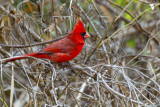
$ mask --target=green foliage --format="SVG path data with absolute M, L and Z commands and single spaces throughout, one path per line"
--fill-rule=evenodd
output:
M 132 18 L 129 14 L 125 13 L 125 18 L 129 20 L 133 19 Z
M 124 6 L 122 7 L 126 6 L 126 5 L 128 1 L 129 0 L 114 0 L 114 1 L 117 5 Z
M 131 48 L 135 48 L 136 44 L 136 40 L 133 38 L 132 38 L 126 42 L 126 45 Z
M 51 35 L 55 36 L 54 35 L 57 33 L 54 31 L 53 32 L 52 30 Z M 54 37 L 54 38 L 55 38 L 56 37 Z
M 42 37 L 43 39 L 46 38 L 46 34 L 42 34 Z

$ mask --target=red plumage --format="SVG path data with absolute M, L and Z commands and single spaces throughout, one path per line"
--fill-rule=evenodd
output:
M 23 59 L 29 56 L 36 57 L 36 58 L 40 58 L 49 59 L 50 61 L 59 62 L 57 63 L 65 62 L 71 60 L 77 56 L 81 51 L 84 45 L 84 40 L 89 37 L 90 37 L 90 35 L 86 33 L 85 28 L 84 30 L 83 24 L 81 20 L 78 20 L 78 21 L 74 28 L 72 32 L 71 32 L 64 38 L 55 42 L 54 42 L 51 44 L 47 46 L 43 49 L 41 51 L 28 54 L 26 54 L 16 57 L 5 60 L 4 62 L 7 62 L 16 60 Z

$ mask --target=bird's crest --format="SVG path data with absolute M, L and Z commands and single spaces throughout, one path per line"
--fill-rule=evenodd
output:
M 86 32 L 83 26 L 83 24 L 81 20 L 79 19 L 75 26 L 73 30 L 73 33 L 85 33 Z

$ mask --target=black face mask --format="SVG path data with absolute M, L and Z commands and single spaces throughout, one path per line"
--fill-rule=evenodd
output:
M 85 33 L 81 33 L 81 35 L 83 39 L 84 40 L 85 40 L 84 36 L 86 35 L 86 31 Z

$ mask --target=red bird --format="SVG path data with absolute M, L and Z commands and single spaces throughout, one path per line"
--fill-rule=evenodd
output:
M 51 44 L 46 47 L 38 52 L 30 53 L 31 54 L 26 54 L 12 58 L 10 58 L 4 61 L 5 62 L 6 62 L 22 59 L 27 58 L 29 56 L 39 58 L 50 59 L 48 60 L 53 61 L 59 63 L 68 61 L 74 59 L 81 51 L 84 45 L 85 39 L 89 37 L 90 37 L 90 35 L 86 33 L 85 29 L 84 29 L 82 21 L 79 19 L 72 32 L 69 33 L 66 37 Z

